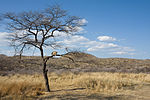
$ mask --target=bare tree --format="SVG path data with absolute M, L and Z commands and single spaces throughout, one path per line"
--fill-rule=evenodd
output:
M 5 14 L 5 18 L 7 18 L 9 22 L 8 23 L 8 27 L 11 32 L 10 33 L 9 39 L 12 41 L 12 46 L 14 46 L 21 56 L 22 54 L 24 49 L 27 48 L 34 47 L 40 50 L 42 60 L 43 68 L 43 74 L 45 81 L 46 89 L 49 93 L 50 91 L 50 90 L 48 78 L 47 73 L 48 71 L 46 67 L 48 59 L 54 56 L 62 56 L 57 54 L 49 56 L 45 56 L 44 54 L 44 51 L 45 47 L 49 46 L 53 48 L 58 47 L 58 45 L 56 41 L 54 41 L 55 36 L 55 32 L 61 32 L 69 34 L 72 34 L 77 31 L 77 27 L 80 27 L 84 25 L 78 22 L 82 19 L 76 16 L 69 16 L 66 11 L 61 8 L 58 5 L 52 6 L 41 11 L 33 11 L 23 12 L 15 14 L 16 13 L 10 13 L 10 12 Z

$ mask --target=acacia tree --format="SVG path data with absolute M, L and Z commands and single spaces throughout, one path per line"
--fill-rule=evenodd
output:
M 58 46 L 56 41 L 54 41 L 55 35 L 53 35 L 57 32 L 65 33 L 68 34 L 72 34 L 77 31 L 78 31 L 77 28 L 82 26 L 84 25 L 78 22 L 82 19 L 76 16 L 72 16 L 68 15 L 67 11 L 62 9 L 61 7 L 57 5 L 58 6 L 55 5 L 40 11 L 32 11 L 17 13 L 12 13 L 10 12 L 5 14 L 5 18 L 7 18 L 8 23 L 8 27 L 11 32 L 10 33 L 9 38 L 12 42 L 12 45 L 18 50 L 20 55 L 22 54 L 24 49 L 28 47 L 34 47 L 38 49 L 39 49 L 42 60 L 43 70 L 43 74 L 45 81 L 46 90 L 49 92 L 50 92 L 50 90 L 48 78 L 47 73 L 48 71 L 46 67 L 48 59 L 57 55 L 53 55 L 49 56 L 44 55 L 44 51 L 45 47 L 49 46 L 53 48 L 57 47 Z

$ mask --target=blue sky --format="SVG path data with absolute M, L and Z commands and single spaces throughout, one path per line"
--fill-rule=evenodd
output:
M 82 35 L 74 37 L 67 38 L 67 39 L 63 41 L 65 45 L 71 49 L 79 49 L 82 51 L 84 51 L 94 55 L 98 57 L 119 57 L 128 58 L 145 59 L 149 59 L 150 57 L 150 52 L 149 54 L 150 47 L 149 45 L 150 41 L 149 36 L 150 38 L 150 0 L 1 0 L 0 5 L 0 14 L 3 13 L 10 11 L 14 12 L 18 12 L 32 10 L 38 10 L 43 9 L 47 7 L 52 4 L 52 5 L 57 3 L 61 5 L 64 9 L 68 10 L 69 14 L 79 16 L 86 20 L 87 26 L 83 27 L 83 31 L 79 33 L 83 33 Z M 14 49 L 10 49 L 7 45 L 6 41 L 7 42 L 8 41 L 3 38 L 7 31 L 6 31 L 2 25 L 0 27 L 0 53 L 3 53 L 8 55 L 12 55 Z M 72 40 L 75 39 L 76 41 Z

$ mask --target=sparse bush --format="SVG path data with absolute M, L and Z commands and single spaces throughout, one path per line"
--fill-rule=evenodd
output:
M 58 58 L 54 59 L 51 59 L 47 62 L 48 70 L 51 72 L 66 71 L 71 71 L 77 68 L 81 69 L 80 70 L 80 72 L 117 72 L 136 73 L 150 73 L 150 60 L 138 60 L 134 59 L 118 58 L 98 58 L 89 54 L 83 53 L 85 52 L 73 51 L 75 52 L 70 52 L 65 55 L 68 56 L 75 60 L 74 61 L 74 62 L 67 58 L 63 57 Z M 0 75 L 5 75 L 17 73 L 26 74 L 30 74 L 41 73 L 42 68 L 40 67 L 42 66 L 41 62 L 41 58 L 37 56 L 23 56 L 21 61 L 19 64 L 19 57 L 6 57 L 8 56 L 0 58 Z

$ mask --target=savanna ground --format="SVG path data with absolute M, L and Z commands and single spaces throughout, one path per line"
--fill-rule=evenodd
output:
M 66 55 L 73 58 L 76 62 L 73 62 L 68 59 L 61 57 L 62 58 L 53 59 L 49 60 L 48 64 L 49 74 L 48 73 L 50 83 L 51 91 L 50 93 L 44 92 L 45 90 L 44 79 L 41 72 L 41 65 L 39 57 L 23 57 L 21 61 L 16 57 L 9 57 L 2 55 L 0 57 L 0 99 L 3 100 L 61 100 L 150 100 L 150 60 L 123 59 L 119 58 L 100 59 L 88 54 L 73 52 Z
M 43 76 L 39 74 L 29 75 L 22 75 L 18 74 L 9 76 L 1 76 L 0 79 L 0 95 L 2 100 L 6 100 L 7 98 L 8 100 L 15 99 L 13 100 L 20 99 L 31 99 L 29 100 L 36 99 L 44 100 L 42 99 L 66 100 L 101 100 L 99 99 L 106 100 L 149 100 L 150 98 L 150 74 L 143 74 L 145 73 L 135 74 L 118 73 L 98 72 L 87 73 L 83 72 L 85 73 L 72 74 L 74 73 L 63 73 L 59 74 L 53 73 L 49 74 L 50 85 L 51 87 L 51 91 L 50 93 L 44 92 L 44 83 Z

